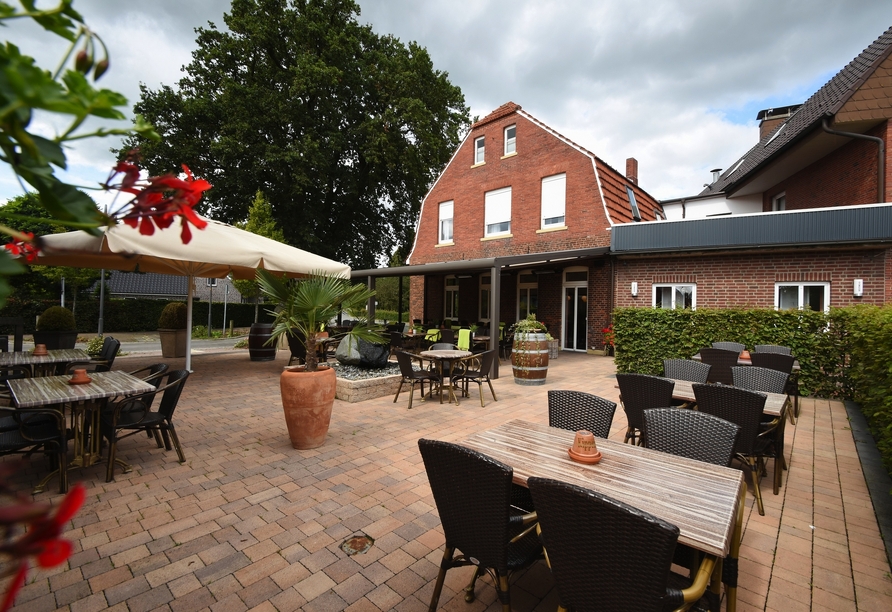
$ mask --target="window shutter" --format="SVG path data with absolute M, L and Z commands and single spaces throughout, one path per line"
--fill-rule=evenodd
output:
M 485 222 L 486 226 L 511 221 L 511 187 L 501 189 L 492 191 L 485 194 Z
M 561 174 L 548 177 L 542 179 L 542 197 L 541 208 L 542 226 L 546 225 L 545 219 L 550 219 L 561 218 L 561 222 L 553 222 L 549 224 L 563 224 L 563 218 L 565 215 L 566 191 L 566 174 Z

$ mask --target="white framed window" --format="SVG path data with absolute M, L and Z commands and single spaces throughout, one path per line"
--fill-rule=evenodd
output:
M 504 155 L 510 155 L 516 153 L 516 125 L 512 125 L 505 128 L 504 133 Z
M 489 191 L 485 195 L 485 237 L 511 233 L 511 197 L 512 191 L 510 187 Z
M 477 137 L 474 142 L 474 165 L 481 164 L 485 162 L 485 137 Z
M 479 320 L 484 321 L 488 323 L 490 321 L 491 293 L 491 275 L 480 275 L 479 308 Z
M 439 208 L 439 241 L 440 244 L 453 242 L 453 219 L 454 201 L 450 201 L 440 203 Z
M 532 314 L 538 313 L 538 277 L 532 272 L 528 270 L 519 273 L 518 278 L 518 298 L 517 302 L 518 306 L 517 320 L 519 321 Z
M 785 192 L 784 192 L 777 195 L 772 198 L 772 211 L 782 211 L 786 210 Z
M 830 292 L 830 282 L 810 282 L 794 283 L 780 282 L 775 284 L 775 308 L 779 310 L 794 309 L 801 310 L 807 308 L 820 312 L 829 312 Z
M 213 278 L 208 278 L 206 279 L 207 283 L 207 287 L 216 287 L 217 285 L 217 280 L 219 279 Z
M 680 309 L 687 308 L 696 309 L 696 284 L 655 284 L 653 287 L 653 305 L 655 308 L 668 309 Z
M 559 227 L 565 225 L 566 185 L 566 174 L 564 173 L 543 178 L 541 182 L 541 228 L 544 229 L 551 227 Z
M 444 318 L 453 320 L 458 318 L 458 288 L 458 278 L 455 276 L 447 276 L 445 279 L 445 295 Z

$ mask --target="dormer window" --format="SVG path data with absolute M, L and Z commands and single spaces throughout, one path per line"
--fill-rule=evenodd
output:
M 474 158 L 474 165 L 483 164 L 485 161 L 485 137 L 480 137 L 475 139 L 474 144 L 475 157 Z
M 504 155 L 506 156 L 511 155 L 516 153 L 516 125 L 508 126 L 504 131 Z
M 641 220 L 639 209 L 636 201 L 634 191 L 630 186 L 626 185 L 626 189 L 628 198 L 630 205 L 633 220 L 637 222 Z

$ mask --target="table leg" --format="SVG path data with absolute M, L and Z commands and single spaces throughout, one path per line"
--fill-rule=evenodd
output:
M 726 598 L 726 612 L 736 612 L 737 585 L 738 573 L 738 562 L 740 546 L 742 535 L 743 516 L 745 511 L 745 503 L 747 492 L 746 482 L 744 481 L 741 485 L 738 495 L 738 506 L 734 532 L 733 532 L 729 554 L 724 561 L 722 569 L 722 580 L 725 584 Z
M 775 433 L 775 458 L 773 491 L 775 495 L 779 495 L 779 490 L 782 483 L 782 476 L 785 465 L 784 444 L 784 435 L 786 418 L 783 413 L 779 418 L 776 432 Z M 784 407 L 784 411 L 789 410 L 789 398 Z

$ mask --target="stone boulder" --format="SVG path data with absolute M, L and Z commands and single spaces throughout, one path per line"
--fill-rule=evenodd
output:
M 335 354 L 336 359 L 342 364 L 356 366 L 363 368 L 374 369 L 386 367 L 390 351 L 388 344 L 375 344 L 348 335 L 341 340 Z

